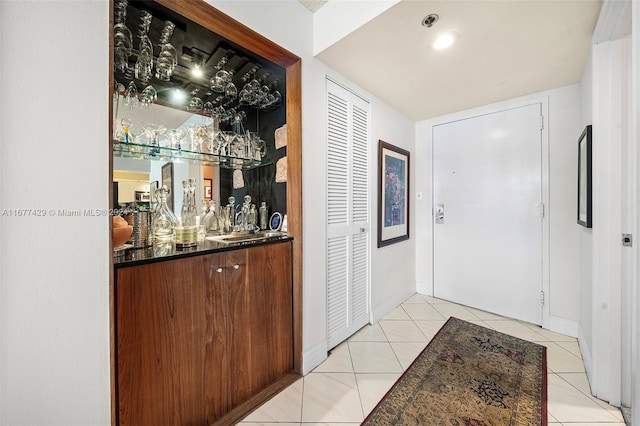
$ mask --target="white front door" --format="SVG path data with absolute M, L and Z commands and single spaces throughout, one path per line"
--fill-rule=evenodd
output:
M 447 300 L 540 325 L 542 321 L 542 217 L 544 209 L 542 203 L 542 107 L 540 103 L 529 105 L 433 126 L 434 296 Z

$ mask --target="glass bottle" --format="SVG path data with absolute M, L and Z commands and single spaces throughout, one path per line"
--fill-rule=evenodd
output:
M 268 209 L 266 205 L 266 202 L 262 201 L 259 210 L 259 225 L 260 229 L 265 230 L 269 229 L 268 228 Z
M 177 221 L 175 216 L 168 206 L 167 202 L 167 198 L 170 192 L 166 185 L 164 185 L 155 191 L 158 203 L 154 212 L 153 217 L 152 225 L 154 240 L 156 242 L 162 242 L 164 243 L 173 241 L 176 223 Z
M 257 215 L 256 206 L 255 204 L 251 204 L 249 212 L 248 221 L 248 230 L 251 231 L 255 231 L 257 227 Z
M 183 181 L 183 200 L 181 214 L 181 221 L 183 227 L 187 227 L 196 226 L 196 219 L 195 196 L 195 179 L 191 179 Z
M 194 193 L 195 189 L 195 180 L 191 179 L 183 181 L 183 200 L 181 214 L 181 226 L 175 228 L 176 238 L 175 236 L 176 248 L 182 248 L 195 247 L 197 244 L 197 232 L 195 208 L 195 197 Z
M 206 234 L 218 234 L 221 229 L 222 225 L 220 222 L 219 213 L 214 199 L 213 201 L 212 199 L 209 210 L 205 219 Z
M 198 224 L 198 241 L 201 241 L 206 236 L 207 228 L 206 224 L 208 221 L 211 213 L 210 209 L 210 205 L 208 201 L 203 199 L 201 205 L 200 215 L 198 216 L 196 221 Z
M 228 199 L 229 204 L 226 206 L 225 217 L 225 226 L 226 224 L 225 234 L 235 230 L 235 224 L 236 226 L 235 219 L 236 215 L 235 206 L 235 197 L 231 196 Z
M 249 221 L 248 223 L 250 212 L 250 208 L 251 196 L 245 194 L 244 198 L 244 202 L 241 209 L 241 223 L 240 228 L 242 231 L 246 231 L 250 230 L 249 227 Z

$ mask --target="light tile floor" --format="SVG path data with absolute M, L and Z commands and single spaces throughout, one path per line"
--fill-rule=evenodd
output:
M 548 370 L 548 417 L 550 426 L 601 426 L 624 425 L 621 410 L 591 396 L 588 382 L 580 352 L 576 339 L 542 329 L 537 326 L 427 296 L 415 294 L 378 323 L 367 326 L 334 349 L 328 359 L 306 376 L 295 382 L 244 419 L 240 424 L 248 426 L 271 425 L 292 426 L 311 425 L 358 426 L 451 315 L 456 317 L 546 346 Z

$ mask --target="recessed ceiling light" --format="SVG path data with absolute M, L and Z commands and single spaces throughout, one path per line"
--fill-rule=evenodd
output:
M 443 33 L 438 36 L 432 45 L 434 49 L 439 50 L 445 49 L 451 46 L 455 42 L 457 37 L 455 33 L 451 32 L 446 32 L 448 33 Z
M 194 77 L 198 77 L 198 78 L 203 76 L 203 72 L 200 66 L 199 65 L 195 65 L 191 72 Z
M 174 101 L 179 102 L 183 102 L 186 97 L 186 95 L 184 91 L 179 89 L 175 89 L 173 92 L 172 96 Z

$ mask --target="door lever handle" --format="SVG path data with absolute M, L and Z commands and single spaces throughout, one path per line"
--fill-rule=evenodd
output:
M 439 204 L 436 206 L 435 215 L 435 224 L 444 224 L 444 204 Z

